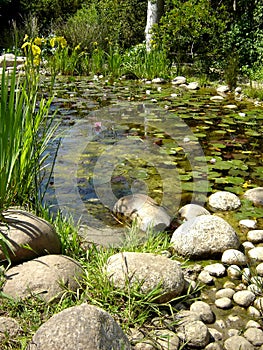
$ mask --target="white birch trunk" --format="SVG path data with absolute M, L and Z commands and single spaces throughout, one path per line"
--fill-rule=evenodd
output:
M 153 25 L 158 23 L 162 15 L 163 11 L 163 0 L 148 0 L 147 17 L 147 22 L 145 31 L 146 43 L 146 47 L 147 51 L 151 51 L 151 46 L 152 33 L 151 33 Z

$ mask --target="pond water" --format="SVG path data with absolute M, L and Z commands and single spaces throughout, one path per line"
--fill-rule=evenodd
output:
M 263 106 L 233 95 L 225 96 L 222 101 L 211 101 L 211 97 L 217 94 L 214 88 L 207 88 L 194 91 L 186 91 L 170 85 L 158 85 L 132 81 L 120 81 L 113 83 L 104 80 L 96 81 L 86 78 L 76 79 L 60 78 L 54 86 L 55 96 L 52 108 L 57 110 L 57 117 L 61 119 L 59 130 L 61 142 L 54 168 L 54 175 L 47 192 L 45 200 L 50 205 L 72 215 L 74 220 L 89 225 L 105 225 L 114 226 L 119 225 L 111 214 L 111 209 L 119 197 L 133 193 L 146 193 L 166 208 L 172 216 L 176 217 L 179 207 L 190 202 L 205 205 L 206 197 L 216 190 L 228 190 L 241 196 L 246 189 L 263 185 L 262 131 Z M 261 208 L 251 208 L 244 204 L 245 210 L 235 214 L 241 218 L 262 218 Z M 55 153 L 56 144 L 50 152 Z

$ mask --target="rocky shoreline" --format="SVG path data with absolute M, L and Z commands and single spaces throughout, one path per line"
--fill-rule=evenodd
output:
M 263 229 L 257 226 L 256 219 L 252 228 L 252 220 L 240 221 L 239 225 L 246 230 L 246 240 L 241 241 L 237 232 L 223 219 L 216 214 L 234 210 L 242 204 L 237 196 L 225 191 L 219 191 L 210 196 L 207 203 L 208 209 L 191 204 L 181 208 L 180 212 L 183 222 L 173 233 L 171 251 L 164 251 L 161 255 L 149 253 L 123 252 L 114 255 L 109 258 L 105 267 L 108 277 L 116 288 L 124 288 L 128 280 L 130 286 L 139 282 L 142 293 L 149 293 L 162 285 L 162 294 L 153 301 L 160 305 L 165 305 L 169 302 L 174 310 L 172 314 L 164 311 L 163 315 L 152 318 L 142 329 L 131 329 L 125 334 L 114 319 L 105 311 L 92 305 L 86 304 L 71 307 L 53 316 L 38 329 L 27 349 L 123 349 L 175 349 L 201 349 L 210 350 L 263 349 L 262 313 L 263 309 Z M 45 226 L 41 220 L 41 230 L 36 230 L 36 224 L 29 225 L 28 230 L 33 228 L 39 235 L 29 235 L 33 241 L 27 240 L 26 245 L 37 247 L 37 241 L 43 242 L 49 254 L 24 262 L 23 250 L 18 250 L 15 259 L 16 265 L 7 270 L 2 290 L 4 294 L 15 299 L 23 299 L 36 295 L 48 302 L 59 300 L 63 294 L 65 282 L 68 288 L 77 291 L 85 273 L 79 262 L 59 254 L 56 243 L 54 254 L 47 244 L 58 241 L 50 225 Z M 6 335 L 14 336 L 21 331 L 20 326 L 15 319 L 2 316 L 0 320 L 0 332 L 2 340 Z M 263 197 L 263 187 L 246 191 L 245 197 L 251 200 L 251 205 L 262 205 Z M 13 233 L 19 226 L 17 221 L 11 231 L 13 242 L 17 236 Z M 21 213 L 16 217 L 14 212 L 12 218 L 12 223 L 21 219 Z M 174 254 L 179 252 L 183 259 L 175 259 Z M 191 248 L 194 253 L 190 262 L 184 263 L 191 256 Z M 187 301 L 181 300 L 182 295 L 188 295 Z M 51 241 L 42 239 L 47 234 Z M 188 251 L 184 250 L 186 241 Z M 67 332 L 73 328 L 76 332 Z

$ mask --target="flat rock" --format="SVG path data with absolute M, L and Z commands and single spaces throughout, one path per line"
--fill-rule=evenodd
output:
M 219 102 L 224 100 L 224 97 L 217 95 L 213 96 L 209 99 L 212 101 L 219 101 Z
M 160 255 L 149 253 L 124 252 L 118 253 L 110 257 L 107 262 L 106 269 L 109 277 L 116 287 L 123 288 L 127 285 L 127 280 L 132 285 L 137 283 L 141 283 L 140 289 L 144 293 L 148 293 L 153 290 L 161 284 L 162 288 L 162 295 L 156 299 L 156 302 L 165 302 L 170 300 L 175 297 L 180 295 L 184 288 L 185 282 L 180 265 L 175 261 Z
M 223 288 L 219 290 L 218 290 L 215 295 L 216 299 L 217 299 L 221 298 L 226 297 L 230 299 L 232 298 L 235 292 L 234 289 L 230 288 Z
M 10 209 L 3 212 L 5 222 L 0 222 L 0 229 L 2 233 L 4 233 L 11 247 L 9 251 L 9 256 L 12 261 L 18 262 L 35 258 L 35 257 L 47 254 L 59 254 L 61 250 L 61 243 L 55 230 L 51 224 L 31 213 L 22 210 Z M 0 259 L 5 260 L 6 258 L 4 253 L 0 248 Z
M 62 350 L 71 350 L 73 349 L 84 350 L 88 349 L 93 350 L 105 350 L 109 349 L 120 350 L 130 350 L 131 348 L 128 339 L 114 319 L 105 311 L 92 305 L 82 304 L 82 305 L 70 307 L 53 316 L 38 329 L 27 348 L 27 350 L 53 350 L 57 349 Z
M 209 196 L 208 201 L 209 208 L 210 208 L 214 211 L 229 211 L 234 210 L 240 207 L 241 203 L 241 202 L 238 196 L 233 193 L 226 191 L 219 191 L 214 193 Z
M 249 229 L 255 229 L 257 225 L 257 221 L 252 219 L 244 219 L 239 221 L 239 225 Z
M 238 249 L 240 242 L 238 236 L 232 227 L 223 219 L 219 217 L 210 215 L 202 215 L 185 222 L 174 231 L 171 241 L 176 252 L 183 256 L 191 258 L 209 258 L 221 254 L 227 249 Z
M 242 276 L 242 272 L 239 266 L 237 265 L 230 265 L 227 269 L 227 275 L 232 279 L 238 279 Z
M 79 288 L 83 273 L 82 267 L 74 260 L 66 256 L 58 255 L 46 255 L 18 265 L 11 268 L 5 273 L 6 280 L 3 287 L 3 292 L 8 295 L 16 299 L 24 299 L 32 295 L 36 295 L 47 301 L 49 301 L 60 297 L 65 290 L 63 285 L 75 292 Z
M 191 82 L 187 85 L 187 89 L 190 90 L 196 90 L 200 89 L 199 83 L 197 82 Z
M 230 88 L 229 90 L 229 86 L 225 85 L 221 85 L 219 86 L 218 86 L 216 90 L 217 90 L 218 93 L 225 93 L 229 92 Z

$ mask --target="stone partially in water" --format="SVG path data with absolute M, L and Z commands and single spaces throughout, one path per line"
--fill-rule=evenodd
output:
M 214 211 L 218 210 L 223 211 L 234 210 L 240 207 L 241 203 L 240 199 L 234 194 L 230 192 L 226 191 L 220 191 L 213 193 L 208 199 L 208 204 L 210 208 Z
M 192 204 L 187 204 L 185 205 L 181 208 L 180 209 L 178 213 L 181 219 L 183 219 L 187 221 L 192 219 L 198 216 L 203 215 L 210 215 L 210 212 L 207 210 L 202 206 L 195 204 L 194 204 L 190 203 Z
M 174 231 L 171 241 L 175 250 L 178 254 L 192 258 L 210 258 L 213 256 L 217 256 L 222 253 L 227 249 L 238 249 L 240 245 L 239 239 L 235 231 L 226 221 L 219 217 L 210 215 L 202 215 L 182 224 L 179 228 Z
M 258 187 L 256 188 L 251 189 L 247 190 L 244 194 L 244 197 L 248 199 L 254 203 L 255 205 L 259 205 L 263 206 L 263 187 Z
M 159 206 L 152 198 L 146 195 L 137 193 L 139 194 L 136 194 L 125 196 L 119 199 L 114 206 L 113 211 L 117 218 L 124 221 L 136 221 L 141 230 L 145 231 L 149 228 L 153 228 L 155 232 L 156 231 L 163 231 L 170 225 L 171 219 L 170 217 L 163 207 Z

